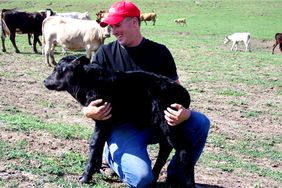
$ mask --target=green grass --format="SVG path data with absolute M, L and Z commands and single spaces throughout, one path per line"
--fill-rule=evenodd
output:
M 5 128 L 11 131 L 26 132 L 28 132 L 32 130 L 43 130 L 48 132 L 56 137 L 58 137 L 66 139 L 88 139 L 90 136 L 92 131 L 90 128 L 80 125 L 73 125 L 57 123 L 45 123 L 44 121 L 29 114 L 22 113 L 19 111 L 14 109 L 11 111 L 4 112 L 0 112 L 0 122 L 4 123 L 9 125 Z
M 255 173 L 261 176 L 269 177 L 281 182 L 282 173 L 278 170 L 273 170 L 255 163 L 258 160 L 269 159 L 271 164 L 276 164 L 282 161 L 282 152 L 277 148 L 271 146 L 281 143 L 282 138 L 281 135 L 275 138 L 262 138 L 258 139 L 255 135 L 244 135 L 241 139 L 236 141 L 235 143 L 233 139 L 228 138 L 228 136 L 214 134 L 209 136 L 209 140 L 215 149 L 219 147 L 220 153 L 216 153 L 206 152 L 204 156 L 200 159 L 204 164 L 210 167 L 218 168 L 224 171 L 232 172 L 238 169 L 242 169 L 251 173 Z M 239 155 L 244 156 L 244 158 L 238 157 Z

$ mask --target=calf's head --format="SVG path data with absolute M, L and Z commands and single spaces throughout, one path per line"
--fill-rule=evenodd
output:
M 65 91 L 69 89 L 71 85 L 74 85 L 82 79 L 83 79 L 84 73 L 84 65 L 90 64 L 89 63 L 89 59 L 88 59 L 84 56 L 78 57 L 72 56 L 69 56 L 62 58 L 56 66 L 51 74 L 44 80 L 44 84 L 47 89 L 52 90 L 61 91 Z

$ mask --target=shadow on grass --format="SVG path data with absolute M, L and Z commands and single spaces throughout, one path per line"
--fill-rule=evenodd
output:
M 158 183 L 153 186 L 149 187 L 152 188 L 182 188 L 181 186 L 169 185 L 167 183 L 163 182 L 159 183 Z M 223 188 L 225 187 L 215 185 L 201 184 L 197 184 L 196 182 L 196 188 Z

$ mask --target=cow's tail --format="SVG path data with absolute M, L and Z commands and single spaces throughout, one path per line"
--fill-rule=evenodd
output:
M 7 10 L 3 9 L 1 12 L 1 24 L 2 28 L 1 26 L 2 30 L 2 34 L 5 38 L 7 36 L 5 35 L 10 35 L 10 31 L 6 24 L 4 19 L 3 18 L 4 12 Z

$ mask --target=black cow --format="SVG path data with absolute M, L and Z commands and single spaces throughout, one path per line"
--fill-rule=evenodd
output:
M 10 39 L 15 49 L 16 53 L 20 53 L 20 52 L 16 45 L 15 39 L 16 33 L 24 34 L 28 34 L 28 40 L 30 45 L 32 44 L 31 43 L 30 39 L 33 34 L 33 51 L 38 54 L 36 47 L 36 43 L 38 42 L 41 46 L 41 43 L 38 36 L 42 35 L 42 23 L 43 21 L 46 17 L 46 12 L 35 12 L 31 13 L 25 12 L 21 12 L 14 9 L 3 9 L 1 13 L 2 35 L 1 34 L 2 44 L 2 51 L 6 53 L 5 40 L 6 36 L 10 34 Z M 52 11 L 49 9 L 45 10 L 47 11 L 51 11 L 50 15 L 52 15 Z
M 282 53 L 282 33 L 276 33 L 275 36 L 275 42 L 273 46 L 272 53 L 273 54 L 274 54 L 274 50 L 279 43 L 279 48 Z
M 164 110 L 169 106 L 174 103 L 182 104 L 187 109 L 190 104 L 190 96 L 188 92 L 185 88 L 166 77 L 142 71 L 118 72 L 114 72 L 103 69 L 96 64 L 89 64 L 89 60 L 84 56 L 77 58 L 73 56 L 68 56 L 61 59 L 51 75 L 45 79 L 44 84 L 49 90 L 66 91 L 84 106 L 86 106 L 93 100 L 100 98 L 111 103 L 112 107 L 112 117 L 108 120 L 99 122 L 95 127 L 94 146 L 94 150 L 90 151 L 90 158 L 85 172 L 82 177 L 81 181 L 85 183 L 90 181 L 93 174 L 98 172 L 101 166 L 103 147 L 106 140 L 109 134 L 110 128 L 108 125 L 112 122 L 126 120 L 130 121 L 140 129 L 147 125 L 153 129 L 160 146 L 160 149 L 157 160 L 153 169 L 153 173 L 156 181 L 173 147 L 179 151 L 179 158 L 186 170 L 186 187 L 195 187 L 194 176 L 194 166 L 192 160 L 191 149 L 191 145 L 184 142 L 183 126 L 179 125 L 173 127 L 168 125 L 164 117 Z

